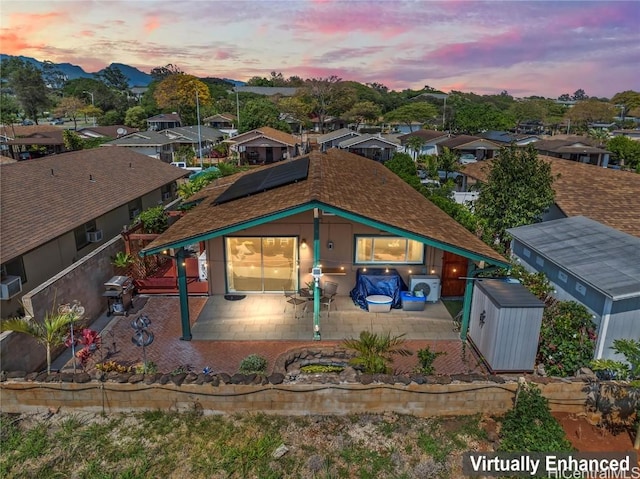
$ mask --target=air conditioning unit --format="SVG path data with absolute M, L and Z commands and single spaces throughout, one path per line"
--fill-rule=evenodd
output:
M 130 218 L 133 219 L 140 215 L 141 211 L 140 209 L 133 209 L 135 210 L 131 210 L 130 214 Z
M 88 232 L 86 233 L 87 241 L 90 243 L 96 243 L 102 241 L 103 235 L 102 230 L 97 230 L 95 231 Z
M 22 287 L 21 278 L 18 276 L 7 276 L 1 281 L 0 288 L 0 300 L 7 300 L 18 294 L 22 291 Z
M 422 291 L 423 292 L 427 302 L 437 302 L 440 297 L 440 278 L 436 275 L 410 275 L 409 279 L 410 281 L 410 292 Z
M 165 201 L 169 200 L 171 197 L 171 193 L 169 192 L 166 192 L 162 193 L 162 200 Z

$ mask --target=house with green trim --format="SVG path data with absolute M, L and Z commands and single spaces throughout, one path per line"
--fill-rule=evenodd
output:
M 176 258 L 182 317 L 182 339 L 191 340 L 186 275 L 183 261 L 193 244 L 205 245 L 209 295 L 242 294 L 273 294 L 297 290 L 311 280 L 313 268 L 321 268 L 323 278 L 339 283 L 339 294 L 347 294 L 355 285 L 358 270 L 375 267 L 393 268 L 407 281 L 411 274 L 435 274 L 441 278 L 441 296 L 463 296 L 465 316 L 468 320 L 474 276 L 480 271 L 495 267 L 508 267 L 508 261 L 459 224 L 382 164 L 340 149 L 331 149 L 325 153 L 313 150 L 309 154 L 215 180 L 190 199 L 195 206 L 165 232 L 142 250 L 141 255 L 165 254 Z M 314 330 L 319 333 L 320 305 L 316 295 L 313 305 Z M 463 338 L 466 332 L 463 321 Z

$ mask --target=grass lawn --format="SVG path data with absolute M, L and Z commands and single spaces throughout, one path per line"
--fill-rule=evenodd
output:
M 438 478 L 461 477 L 461 454 L 470 449 L 493 450 L 487 438 L 486 423 L 480 416 L 445 418 L 421 418 L 392 414 L 376 415 L 283 417 L 266 415 L 204 416 L 197 411 L 186 413 L 152 411 L 143 413 L 102 416 L 94 413 L 1 415 L 0 477 L 7 479 L 28 477 L 47 478 L 296 478 Z M 288 449 L 280 456 L 275 452 L 284 448 Z

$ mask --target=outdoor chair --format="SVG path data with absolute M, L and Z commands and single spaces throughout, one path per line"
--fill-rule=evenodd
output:
M 285 301 L 285 305 L 284 312 L 286 312 L 287 304 L 293 305 L 294 309 L 294 317 L 298 318 L 297 311 L 297 306 L 305 304 L 308 301 L 302 298 L 298 297 L 296 292 L 290 292 L 284 291 Z
M 337 292 L 338 284 L 334 282 L 325 281 L 323 287 L 323 294 L 320 300 L 320 306 L 327 306 L 327 315 L 329 318 L 330 314 L 331 305 Z

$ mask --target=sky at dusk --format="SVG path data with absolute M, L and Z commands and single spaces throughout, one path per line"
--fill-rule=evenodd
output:
M 95 72 L 114 62 L 131 65 L 145 72 L 170 63 L 195 76 L 225 77 L 245 81 L 254 76 L 268 77 L 272 71 L 282 72 L 285 78 L 295 75 L 304 78 L 335 76 L 363 83 L 379 82 L 394 90 L 419 89 L 426 85 L 448 92 L 452 90 L 489 94 L 506 90 L 514 96 L 540 95 L 552 98 L 582 88 L 589 96 L 608 97 L 625 90 L 640 91 L 640 0 L 617 1 L 446 1 L 287 0 L 183 1 L 147 0 L 127 1 L 107 0 L 0 0 L 0 53 L 29 56 L 42 61 L 67 62 L 81 66 L 86 72 Z

